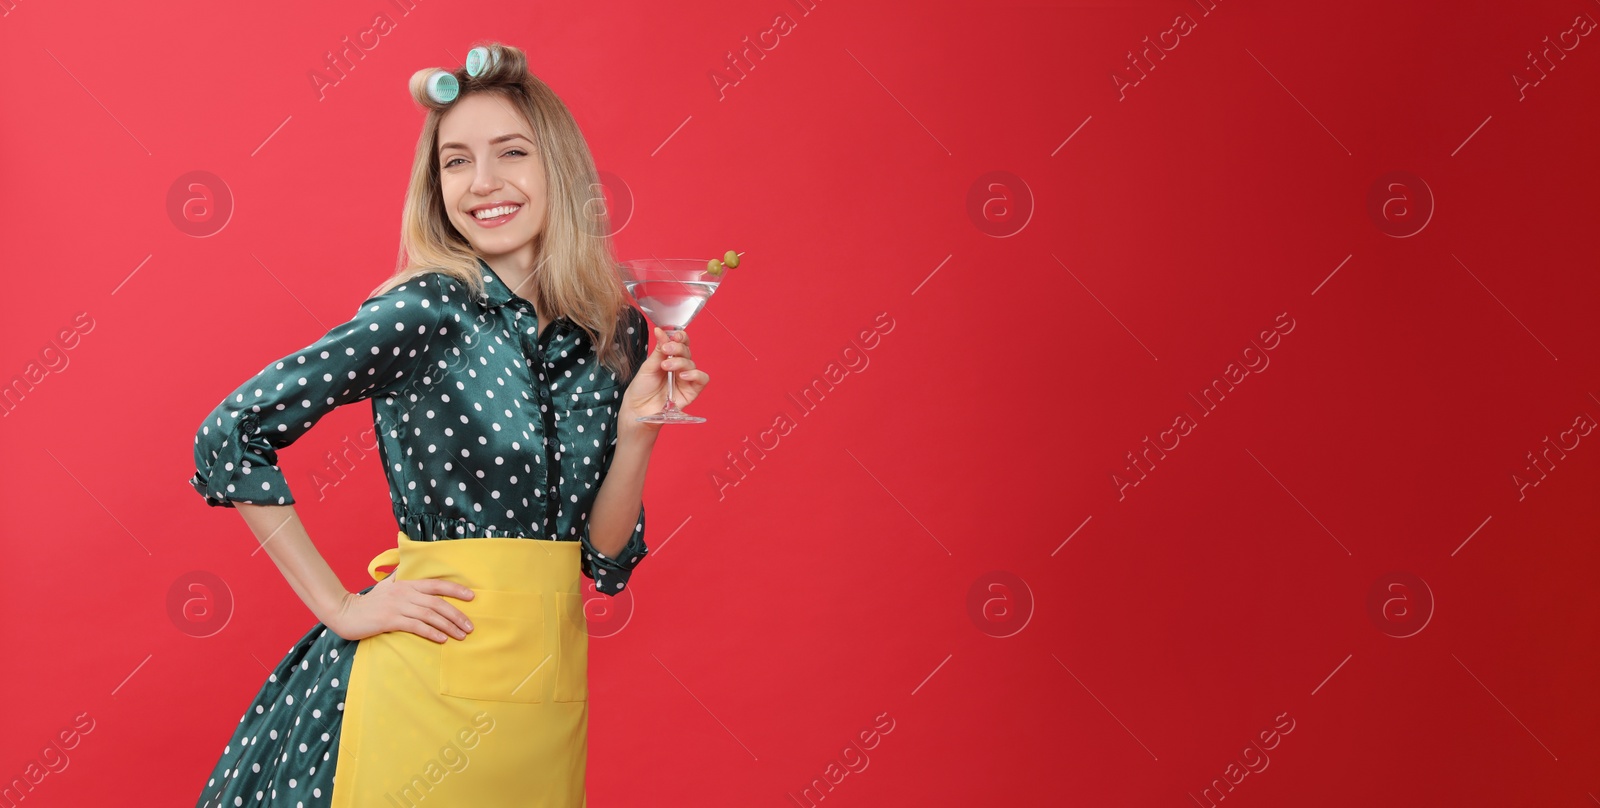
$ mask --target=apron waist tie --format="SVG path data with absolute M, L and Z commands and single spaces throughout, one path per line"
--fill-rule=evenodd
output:
M 380 581 L 389 576 L 392 572 L 380 572 L 377 567 L 398 564 L 400 551 L 398 547 L 391 547 L 378 554 L 369 564 L 367 569 L 374 581 Z

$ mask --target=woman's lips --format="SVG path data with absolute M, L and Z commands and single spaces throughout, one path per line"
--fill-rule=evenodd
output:
M 492 228 L 500 226 L 509 221 L 521 212 L 524 206 L 517 206 L 514 210 L 507 214 L 497 217 L 489 219 L 480 219 L 476 216 L 472 216 L 473 221 L 483 228 Z

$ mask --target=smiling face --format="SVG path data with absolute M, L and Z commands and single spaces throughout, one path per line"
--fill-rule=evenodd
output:
M 478 93 L 461 98 L 441 117 L 438 133 L 438 162 L 443 205 L 452 224 L 484 259 L 515 256 L 515 263 L 526 266 L 532 263 L 532 243 L 542 230 L 547 208 L 546 178 L 530 126 L 507 99 L 494 93 Z M 473 214 L 497 209 L 498 216 L 481 218 Z

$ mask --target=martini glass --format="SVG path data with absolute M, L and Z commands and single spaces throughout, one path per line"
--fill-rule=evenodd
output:
M 669 333 L 684 330 L 706 304 L 719 285 L 722 277 L 708 273 L 709 259 L 652 258 L 623 261 L 619 268 L 626 289 L 654 325 Z M 706 418 L 686 413 L 674 403 L 675 390 L 674 373 L 668 370 L 667 401 L 660 412 L 637 418 L 639 422 L 659 424 L 690 423 L 704 423 Z

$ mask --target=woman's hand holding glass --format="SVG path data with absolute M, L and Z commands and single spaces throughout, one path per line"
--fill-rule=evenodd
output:
M 709 375 L 697 367 L 692 360 L 688 334 L 684 330 L 666 331 L 658 327 L 652 327 L 657 341 L 656 348 L 648 356 L 624 393 L 619 414 L 619 424 L 626 425 L 638 423 L 637 418 L 658 411 L 666 393 L 668 371 L 675 375 L 674 395 L 673 402 L 679 407 L 685 407 L 695 400 L 709 382 Z M 644 423 L 639 425 L 658 429 L 662 425 Z

